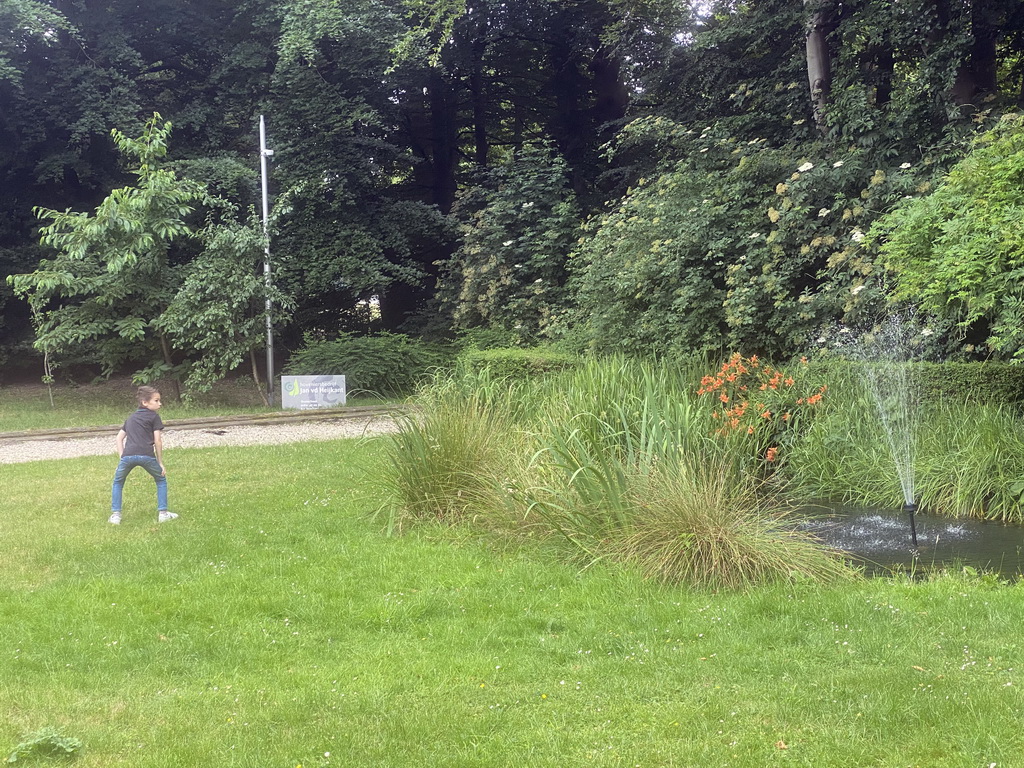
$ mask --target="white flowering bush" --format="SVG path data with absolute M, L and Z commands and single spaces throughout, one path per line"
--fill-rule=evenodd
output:
M 593 346 L 605 350 L 714 350 L 727 347 L 779 358 L 794 355 L 817 326 L 835 319 L 855 320 L 886 301 L 884 274 L 865 235 L 876 217 L 905 196 L 928 193 L 936 164 L 893 159 L 880 168 L 874 153 L 859 148 L 838 155 L 823 143 L 795 147 L 773 147 L 764 139 L 742 141 L 710 125 L 698 131 L 661 118 L 642 122 L 637 128 L 649 143 L 663 133 L 669 137 L 662 143 L 687 156 L 651 178 L 640 178 L 617 206 L 589 221 L 571 262 L 580 317 Z
M 840 158 L 820 156 L 828 147 L 818 146 L 813 159 L 799 158 L 775 182 L 772 196 L 763 205 L 763 248 L 750 250 L 728 268 L 728 291 L 725 308 L 733 348 L 792 354 L 818 325 L 836 319 L 859 320 L 861 315 L 873 312 L 887 299 L 884 272 L 876 263 L 874 249 L 865 246 L 866 232 L 876 217 L 906 195 L 925 194 L 932 188 L 933 163 L 922 163 L 919 171 L 907 162 L 879 168 L 872 152 L 851 149 Z
M 564 159 L 548 148 L 527 148 L 494 170 L 461 196 L 453 213 L 461 223 L 462 243 L 448 265 L 440 287 L 443 305 L 451 313 L 454 327 L 462 329 L 485 327 L 507 331 L 522 343 L 530 343 L 546 337 L 565 303 L 566 259 L 577 235 L 580 216 Z

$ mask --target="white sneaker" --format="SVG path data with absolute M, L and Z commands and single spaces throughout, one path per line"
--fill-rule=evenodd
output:
M 158 512 L 158 522 L 161 523 L 169 521 L 178 518 L 178 514 L 166 510 Z
M 121 512 L 113 512 L 110 516 L 108 520 L 109 524 L 118 525 L 121 523 Z

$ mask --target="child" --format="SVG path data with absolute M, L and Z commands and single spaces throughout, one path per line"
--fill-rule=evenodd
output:
M 167 510 L 167 491 L 166 470 L 162 461 L 162 436 L 163 424 L 158 412 L 161 406 L 161 395 L 154 387 L 143 386 L 138 388 L 137 399 L 140 407 L 128 417 L 117 435 L 118 452 L 121 458 L 113 479 L 110 524 L 120 525 L 123 487 L 126 477 L 135 466 L 142 466 L 156 481 L 158 522 L 166 522 L 179 516 Z

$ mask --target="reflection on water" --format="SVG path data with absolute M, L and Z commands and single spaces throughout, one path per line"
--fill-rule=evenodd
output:
M 852 507 L 816 505 L 802 508 L 801 513 L 812 516 L 800 525 L 801 529 L 812 532 L 828 545 L 848 553 L 873 573 L 896 569 L 902 570 L 964 565 L 997 572 L 1006 577 L 1015 577 L 1024 572 L 1024 526 L 1010 525 L 971 519 L 952 520 L 919 513 L 915 516 L 918 544 L 916 552 L 912 545 L 908 515 L 900 510 L 872 509 Z

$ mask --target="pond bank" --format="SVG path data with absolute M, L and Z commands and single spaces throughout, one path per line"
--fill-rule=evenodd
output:
M 1024 526 L 970 518 L 952 519 L 919 513 L 915 516 L 918 544 L 917 550 L 912 546 L 908 517 L 900 510 L 819 504 L 802 508 L 801 512 L 815 517 L 800 524 L 802 529 L 813 533 L 828 545 L 848 553 L 870 573 L 877 574 L 893 571 L 931 570 L 935 568 L 969 566 L 979 570 L 990 570 L 1008 578 L 1019 576 L 1024 570 Z

